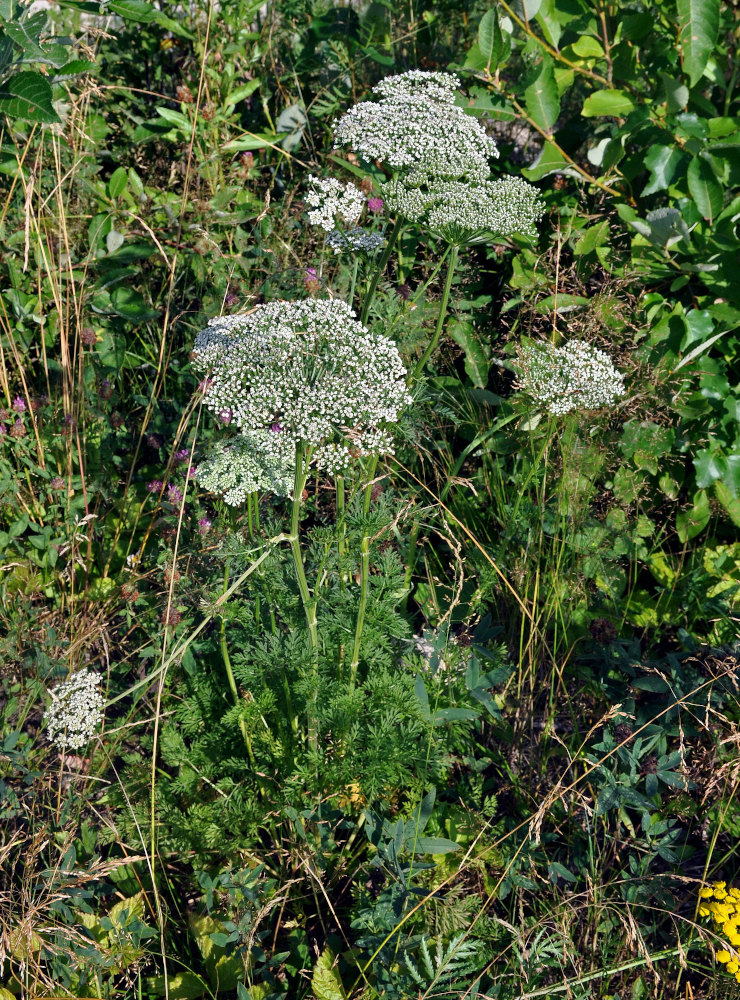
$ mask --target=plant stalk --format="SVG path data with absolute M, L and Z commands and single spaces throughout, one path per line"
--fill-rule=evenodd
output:
M 452 246 L 448 266 L 444 289 L 437 323 L 434 335 L 421 358 L 414 369 L 411 381 L 419 377 L 427 361 L 437 346 L 443 329 L 452 281 L 460 249 L 456 246 Z
M 316 749 L 318 741 L 316 718 L 316 707 L 319 669 L 318 656 L 318 641 L 316 601 L 311 595 L 307 582 L 300 542 L 300 516 L 302 497 L 308 477 L 308 461 L 311 453 L 305 453 L 303 443 L 296 445 L 296 464 L 292 508 L 290 545 L 294 563 L 297 582 L 306 619 L 314 669 L 314 688 L 307 707 L 309 744 L 312 749 Z
M 391 254 L 394 245 L 400 232 L 403 220 L 399 214 L 396 219 L 395 223 L 382 254 L 377 268 L 371 281 L 370 286 L 364 299 L 360 316 L 360 322 L 365 324 L 369 313 L 369 309 L 373 299 L 380 278 L 384 271 Z

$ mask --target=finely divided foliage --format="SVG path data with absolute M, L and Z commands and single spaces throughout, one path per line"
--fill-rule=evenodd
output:
M 361 326 L 348 304 L 338 300 L 309 300 L 300 302 L 280 302 L 259 306 L 249 314 L 217 318 L 197 337 L 194 350 L 195 366 L 211 379 L 205 397 L 207 406 L 216 414 L 230 411 L 237 426 L 248 434 L 258 430 L 280 434 L 292 449 L 301 443 L 310 448 L 314 465 L 331 473 L 345 468 L 353 457 L 392 451 L 392 439 L 388 428 L 397 422 L 400 412 L 411 401 L 405 383 L 406 371 L 394 342 Z

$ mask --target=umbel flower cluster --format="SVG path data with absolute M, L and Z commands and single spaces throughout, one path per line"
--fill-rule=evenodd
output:
M 607 354 L 584 341 L 570 341 L 561 348 L 545 343 L 524 347 L 519 351 L 520 387 L 553 415 L 563 415 L 575 409 L 596 409 L 613 404 L 625 391 L 623 376 L 614 366 Z
M 340 300 L 313 299 L 293 302 L 282 301 L 261 305 L 248 314 L 216 318 L 194 341 L 194 365 L 210 378 L 205 403 L 217 416 L 227 411 L 248 441 L 255 445 L 254 456 L 260 463 L 263 484 L 276 470 L 266 471 L 267 462 L 294 453 L 299 443 L 310 450 L 313 465 L 331 474 L 345 469 L 352 458 L 392 450 L 392 441 L 388 427 L 397 421 L 401 409 L 412 401 L 406 389 L 406 371 L 393 341 L 362 326 L 349 306 Z M 273 442 L 268 450 L 265 441 Z
M 101 677 L 84 667 L 50 692 L 52 700 L 44 715 L 48 739 L 61 751 L 82 749 L 94 735 L 103 717 L 104 700 L 100 689 Z
M 454 74 L 413 71 L 384 79 L 373 89 L 382 100 L 357 104 L 335 123 L 336 144 L 348 146 L 367 160 L 381 160 L 394 171 L 394 178 L 382 187 L 383 198 L 392 210 L 412 221 L 423 224 L 450 243 L 457 245 L 519 234 L 533 240 L 536 235 L 536 224 L 545 209 L 536 189 L 518 177 L 491 181 L 489 160 L 499 155 L 494 141 L 477 121 L 454 102 L 460 81 Z
M 536 224 L 543 214 L 545 207 L 536 188 L 519 177 L 506 177 L 492 181 L 488 180 L 472 183 L 457 180 L 433 179 L 423 186 L 414 187 L 398 181 L 391 181 L 384 186 L 384 195 L 390 206 L 411 221 L 423 223 L 428 229 L 444 238 L 449 243 L 460 245 L 491 238 L 507 238 L 518 234 L 534 241 L 537 234 Z
M 238 506 L 245 503 L 250 494 L 257 492 L 269 492 L 281 498 L 290 494 L 294 479 L 295 456 L 291 441 L 276 424 L 274 429 L 262 429 L 215 443 L 204 461 L 199 464 L 196 477 L 201 486 L 211 492 L 221 496 L 227 505 Z
M 335 231 L 338 223 L 342 226 L 353 226 L 358 222 L 366 200 L 364 194 L 353 183 L 343 184 L 335 178 L 319 179 L 313 175 L 309 177 L 310 189 L 305 197 L 309 207 L 308 218 L 310 223 L 323 229 L 328 233 Z
M 384 246 L 385 240 L 382 234 L 358 227 L 354 227 L 344 232 L 336 229 L 327 235 L 325 244 L 337 254 L 346 251 L 365 255 L 374 254 Z
M 723 934 L 732 952 L 727 947 L 716 951 L 716 960 L 724 965 L 727 971 L 735 976 L 736 980 L 740 984 L 740 960 L 736 949 L 740 947 L 740 889 L 732 887 L 728 890 L 724 881 L 717 881 L 710 887 L 703 887 L 699 892 L 700 899 L 699 916 L 711 916 L 716 929 Z
M 476 119 L 455 104 L 455 93 L 461 83 L 453 74 L 414 71 L 386 78 L 373 89 L 382 99 L 377 102 L 362 102 L 349 109 L 334 125 L 336 145 L 349 147 L 366 161 L 381 161 L 394 170 L 403 171 L 409 184 L 421 184 L 429 177 L 486 180 L 490 174 L 488 159 L 499 156 L 496 145 Z

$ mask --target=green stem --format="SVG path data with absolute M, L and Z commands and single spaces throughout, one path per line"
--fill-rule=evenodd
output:
M 307 707 L 309 743 L 312 749 L 316 749 L 318 742 L 318 735 L 316 723 L 316 707 L 319 669 L 318 656 L 318 638 L 316 608 L 316 600 L 311 595 L 307 582 L 300 543 L 300 516 L 302 497 L 308 476 L 308 462 L 311 454 L 305 454 L 303 444 L 299 443 L 296 447 L 296 457 L 291 526 L 290 545 L 294 563 L 297 582 L 306 619 L 314 669 L 314 688 Z
M 412 380 L 416 379 L 421 374 L 427 361 L 435 349 L 442 333 L 449 297 L 454 272 L 458 258 L 459 250 L 457 246 L 452 246 L 445 283 L 437 324 L 434 335 L 423 355 L 413 371 Z
M 353 647 L 352 658 L 350 664 L 349 688 L 352 692 L 355 686 L 359 662 L 361 644 L 366 612 L 369 587 L 369 554 L 370 538 L 366 533 L 361 540 L 360 551 L 361 589 Z M 364 489 L 363 506 L 363 515 L 368 516 L 371 499 L 372 487 L 378 460 L 377 454 L 371 458 L 368 468 L 368 482 Z
M 367 293 L 363 302 L 360 318 L 360 322 L 365 324 L 369 313 L 369 309 L 381 276 L 384 271 L 393 248 L 400 231 L 403 221 L 402 217 L 399 215 L 396 219 L 395 223 L 382 254 L 377 269 L 374 274 Z
M 359 260 L 359 255 L 355 255 L 352 277 L 351 286 L 348 300 L 351 308 L 353 303 L 355 292 L 358 272 Z
M 420 522 L 414 519 L 408 541 L 408 551 L 404 579 L 404 588 L 407 592 L 410 590 L 417 554 L 417 544 L 420 527 Z
M 340 475 L 336 479 L 336 501 L 337 523 L 339 527 L 338 553 L 340 589 L 345 590 L 345 574 L 344 563 L 346 552 L 345 503 L 345 486 L 344 477 Z
M 241 701 L 238 691 L 230 659 L 226 638 L 226 617 L 221 614 L 220 633 L 220 642 L 222 657 L 234 703 L 238 710 Z M 239 717 L 239 726 L 248 754 L 251 764 L 255 767 L 255 758 L 245 720 Z M 224 576 L 224 594 L 228 591 L 229 571 L 229 565 L 227 561 Z

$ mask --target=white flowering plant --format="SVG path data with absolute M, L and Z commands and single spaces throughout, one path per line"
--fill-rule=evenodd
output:
M 624 378 L 605 352 L 584 341 L 572 340 L 559 347 L 549 343 L 530 344 L 520 348 L 518 356 L 519 387 L 554 416 L 564 415 L 574 410 L 594 410 L 613 405 L 625 392 Z
M 47 736 L 60 752 L 71 750 L 76 751 L 84 749 L 94 736 L 103 718 L 104 700 L 101 689 L 101 676 L 84 667 L 50 691 L 51 701 L 44 715 Z

